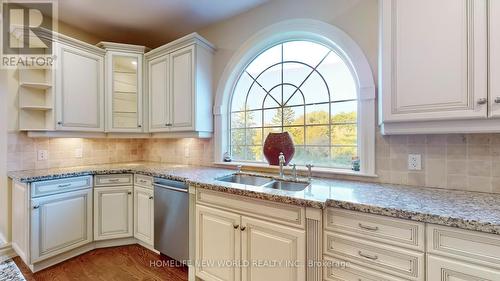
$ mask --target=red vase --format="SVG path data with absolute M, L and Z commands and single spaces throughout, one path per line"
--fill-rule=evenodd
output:
M 295 152 L 295 149 L 293 141 L 288 132 L 283 132 L 281 133 L 269 133 L 265 140 L 263 149 L 263 153 L 266 159 L 270 165 L 279 165 L 279 158 L 280 153 L 283 153 L 285 157 L 285 165 L 289 164 L 293 157 Z

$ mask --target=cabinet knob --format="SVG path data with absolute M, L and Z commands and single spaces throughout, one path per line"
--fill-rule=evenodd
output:
M 478 98 L 477 104 L 479 105 L 483 105 L 487 103 L 487 99 L 485 98 L 480 98 L 479 100 Z
M 141 128 L 142 126 L 143 125 L 138 125 L 138 128 Z
M 494 102 L 498 104 L 499 102 L 500 104 L 500 96 L 499 96 L 495 98 L 494 101 Z
M 155 197 L 152 196 L 150 196 L 149 199 L 151 200 Z
M 58 125 L 62 125 L 62 122 L 60 121 L 57 122 Z
M 39 209 L 40 206 L 39 205 L 35 205 L 34 207 L 33 205 L 33 209 Z

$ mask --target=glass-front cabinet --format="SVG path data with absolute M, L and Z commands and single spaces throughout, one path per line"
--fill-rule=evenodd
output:
M 143 89 L 142 80 L 143 56 L 145 48 L 142 46 L 104 42 L 100 43 L 106 50 L 106 79 L 107 83 L 106 90 L 106 109 L 107 114 L 106 129 L 107 132 L 121 132 L 142 133 L 144 128 L 143 119 Z

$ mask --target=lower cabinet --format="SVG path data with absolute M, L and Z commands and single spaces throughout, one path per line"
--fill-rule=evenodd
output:
M 94 190 L 94 240 L 101 240 L 121 238 L 132 237 L 133 235 L 133 186 L 120 186 L 118 187 L 96 187 Z
M 150 189 L 134 186 L 134 237 L 147 244 L 153 245 L 154 231 L 154 199 L 153 195 L 154 193 L 152 189 Z
M 280 281 L 305 280 L 305 230 L 297 229 L 235 213 L 201 205 L 196 205 L 196 245 L 197 277 L 207 281 L 212 280 L 221 280 L 228 281 L 232 280 L 253 281 L 267 280 Z
M 92 242 L 92 189 L 84 189 L 86 190 L 77 191 L 32 199 L 31 216 L 31 263 L 35 263 L 86 244 Z
M 464 262 L 447 258 L 435 256 L 428 253 L 427 258 L 427 280 L 458 281 L 477 281 L 500 280 L 500 271 L 468 262 Z

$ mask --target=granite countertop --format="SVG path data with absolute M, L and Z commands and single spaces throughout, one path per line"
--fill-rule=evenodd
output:
M 216 181 L 215 178 L 234 173 L 234 170 L 200 166 L 177 165 L 146 162 L 87 166 L 10 172 L 8 176 L 15 180 L 27 183 L 37 181 L 84 175 L 127 173 L 134 173 L 182 181 L 199 188 L 209 189 L 233 194 L 285 203 L 317 208 L 333 207 L 423 222 L 455 227 L 500 235 L 500 194 L 493 194 L 419 187 L 415 187 L 318 178 L 313 179 L 310 186 L 304 190 L 298 192 L 279 190 L 253 186 Z

